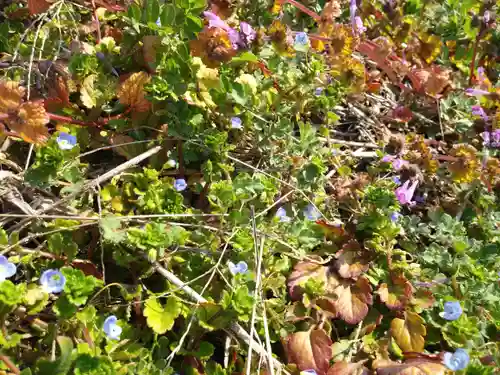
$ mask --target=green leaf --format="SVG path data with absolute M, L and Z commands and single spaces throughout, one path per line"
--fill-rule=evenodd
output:
M 25 295 L 26 291 L 26 284 L 22 284 L 14 285 L 10 280 L 6 280 L 0 283 L 0 304 L 4 307 L 12 307 L 17 305 L 21 303 Z
M 64 319 L 68 319 L 72 318 L 77 311 L 77 307 L 71 303 L 68 299 L 66 295 L 62 295 L 64 296 L 59 297 L 56 302 L 53 306 L 53 309 L 57 316 L 58 316 Z
M 146 23 L 156 23 L 159 17 L 160 13 L 160 6 L 158 0 L 148 0 L 146 3 L 146 13 L 145 11 L 146 17 Z
M 7 232 L 3 229 L 0 228 L 0 245 L 8 245 L 8 237 Z
M 112 363 L 109 358 L 103 356 L 99 357 L 94 357 L 87 353 L 83 353 L 78 356 L 75 362 L 74 375 L 112 375 L 116 374 Z
M 192 354 L 196 357 L 203 360 L 209 359 L 214 353 L 215 347 L 211 343 L 204 341 L 202 341 L 199 346 L 198 350 Z
M 49 294 L 44 292 L 42 288 L 35 284 L 31 284 L 28 289 L 24 297 L 24 302 L 27 306 L 27 313 L 30 315 L 36 314 L 43 310 L 48 303 L 49 298 Z
M 71 355 L 74 347 L 72 341 L 69 337 L 60 336 L 56 338 L 60 349 L 60 355 L 58 359 L 54 362 L 47 360 L 43 359 L 37 362 L 38 368 L 37 375 L 64 375 L 68 374 L 72 364 Z
M 165 307 L 161 305 L 157 298 L 152 297 L 147 300 L 145 304 L 144 314 L 146 317 L 148 326 L 153 329 L 154 332 L 158 334 L 163 334 L 171 329 L 175 320 L 181 314 L 181 306 L 175 297 L 171 296 L 167 300 Z
M 174 5 L 170 4 L 166 4 L 164 7 L 160 17 L 161 25 L 165 27 L 166 26 L 175 26 L 176 12 L 176 8 Z
M 78 247 L 76 243 L 74 243 L 71 237 L 71 233 L 66 232 L 64 233 L 59 232 L 51 235 L 48 240 L 48 247 L 51 253 L 59 256 L 63 255 L 67 256 L 70 261 L 75 257 L 78 251 Z
M 102 281 L 92 276 L 86 276 L 81 270 L 68 267 L 61 268 L 61 271 L 66 279 L 66 283 L 64 287 L 64 290 L 68 299 L 68 301 L 77 306 L 85 304 L 89 296 L 93 293 L 94 289 L 102 285 Z
M 9 349 L 14 348 L 20 343 L 23 337 L 22 335 L 15 333 L 7 337 L 6 338 L 2 332 L 0 332 L 0 347 L 5 349 Z
M 204 328 L 210 331 L 222 329 L 228 327 L 231 322 L 236 318 L 236 312 L 231 310 L 225 310 L 222 306 L 212 302 L 208 302 L 204 303 L 201 303 L 196 311 L 196 315 L 199 325 Z
M 128 16 L 135 21 L 140 23 L 141 21 L 142 12 L 140 8 L 137 4 L 133 3 L 133 4 L 129 6 L 128 11 Z
M 126 236 L 125 232 L 121 230 L 121 220 L 115 217 L 111 216 L 107 216 L 102 218 L 99 222 L 100 227 L 102 231 L 103 236 L 105 240 L 116 244 L 121 242 L 125 240 Z

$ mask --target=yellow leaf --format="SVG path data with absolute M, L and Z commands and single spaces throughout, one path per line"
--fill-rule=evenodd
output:
M 426 329 L 423 323 L 424 321 L 418 314 L 411 312 L 405 312 L 405 319 L 396 318 L 391 321 L 391 335 L 396 341 L 396 342 L 401 349 L 406 352 L 422 352 L 424 348 Z
M 150 77 L 147 73 L 143 72 L 138 72 L 133 74 L 123 83 L 118 92 L 118 99 L 122 104 L 127 105 L 131 107 L 135 110 L 139 112 L 144 112 L 149 110 L 150 104 L 145 97 L 144 86 L 150 81 Z
M 93 108 L 97 105 L 97 101 L 94 86 L 96 75 L 90 75 L 84 79 L 82 86 L 80 90 L 80 97 L 82 102 L 85 107 L 89 108 Z
M 45 125 L 50 121 L 42 104 L 33 102 L 27 102 L 20 105 L 17 116 L 13 116 L 6 120 L 5 121 L 9 128 L 21 136 L 27 142 L 40 144 L 46 142 L 49 136 L 48 128 Z
M 21 103 L 23 98 L 25 94 L 25 89 L 19 86 L 18 82 L 12 81 L 5 81 L 3 79 L 0 83 L 0 111 L 4 113 L 17 109 Z

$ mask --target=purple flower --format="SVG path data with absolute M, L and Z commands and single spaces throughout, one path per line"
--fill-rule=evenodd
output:
M 491 133 L 487 131 L 485 131 L 480 134 L 483 139 L 483 145 L 489 145 L 491 140 Z
M 236 50 L 243 44 L 243 42 L 241 38 L 240 33 L 236 30 L 232 28 L 231 27 L 228 31 L 228 35 L 233 49 Z
M 402 168 L 407 165 L 409 165 L 409 162 L 405 160 L 401 159 L 398 158 L 398 159 L 393 160 L 392 165 L 395 170 L 398 171 Z
M 399 212 L 393 212 L 390 216 L 390 218 L 392 222 L 396 222 L 398 220 L 401 215 Z
M 278 217 L 280 222 L 290 222 L 291 220 L 291 218 L 287 216 L 287 215 L 286 211 L 284 207 L 280 207 L 277 211 L 275 217 L 276 215 L 277 219 Z
M 489 23 L 490 19 L 491 19 L 491 15 L 489 11 L 487 10 L 484 12 L 483 19 L 485 23 Z
M 389 163 L 390 162 L 393 160 L 394 160 L 394 156 L 390 155 L 384 155 L 381 160 L 383 162 Z
M 466 368 L 470 360 L 468 353 L 463 349 L 456 349 L 455 353 L 445 352 L 443 358 L 443 364 L 451 370 L 456 371 L 462 370 Z
M 479 89 L 478 89 L 469 88 L 465 90 L 465 93 L 470 96 L 479 96 L 487 95 L 491 94 L 487 91 Z
M 209 28 L 220 28 L 228 32 L 229 32 L 231 28 L 218 16 L 214 13 L 212 12 L 207 11 L 203 12 L 203 14 L 209 21 Z
M 322 217 L 321 213 L 319 211 L 314 205 L 310 204 L 305 208 L 304 212 L 304 216 L 305 215 L 307 219 L 312 220 L 317 220 Z
M 457 319 L 462 315 L 463 311 L 459 302 L 457 301 L 452 301 L 448 302 L 444 302 L 444 311 L 439 313 L 440 317 L 444 319 L 449 321 L 453 321 Z
M 493 143 L 500 143 L 500 129 L 495 129 L 492 133 L 491 131 L 491 136 L 493 140 Z
M 60 293 L 64 288 L 66 281 L 65 276 L 58 270 L 50 269 L 43 272 L 40 279 L 40 283 L 45 291 L 48 293 Z
M 244 48 L 248 48 L 256 38 L 256 32 L 251 26 L 251 25 L 245 22 L 240 22 L 240 34 L 241 40 L 243 43 L 242 47 Z
M 57 138 L 56 141 L 59 146 L 60 150 L 69 150 L 73 148 L 77 143 L 77 137 L 64 132 L 61 132 Z
M 487 121 L 488 119 L 488 117 L 486 113 L 483 108 L 479 105 L 473 105 L 472 108 L 472 114 L 476 116 L 480 116 L 483 120 Z
M 318 88 L 316 88 L 315 91 L 315 96 L 321 96 L 323 92 L 324 89 L 320 87 Z
M 8 261 L 8 260 L 5 256 L 1 255 L 0 256 L 0 282 L 2 282 L 11 277 L 17 272 L 17 268 L 15 264 Z
M 367 29 L 364 25 L 362 20 L 361 17 L 357 16 L 354 18 L 354 22 L 356 30 L 360 33 L 364 33 Z
M 399 177 L 398 176 L 394 176 L 392 180 L 393 180 L 393 181 L 397 186 L 401 185 L 401 182 Z
M 480 83 L 485 83 L 487 81 L 487 77 L 485 73 L 485 69 L 483 67 L 479 67 L 477 70 L 478 75 L 478 79 Z
M 242 129 L 242 120 L 238 117 L 232 117 L 231 120 L 231 128 L 236 129 Z
M 409 183 L 410 185 L 410 180 L 406 180 L 404 184 L 396 189 L 395 193 L 397 198 L 401 204 L 407 204 L 411 206 L 415 204 L 415 203 L 412 199 L 416 188 L 418 184 L 418 181 L 414 181 L 410 187 Z
M 307 33 L 303 32 L 298 32 L 295 36 L 295 45 L 298 45 L 305 46 L 309 44 L 309 39 Z
M 112 340 L 119 340 L 122 332 L 122 329 L 117 323 L 118 320 L 116 316 L 112 315 L 105 319 L 103 326 L 103 330 L 107 337 Z
M 246 273 L 248 270 L 248 265 L 243 261 L 238 262 L 236 265 L 230 261 L 228 263 L 228 267 L 231 274 L 234 275 L 241 273 L 242 274 Z
M 187 188 L 187 184 L 185 180 L 186 179 L 181 178 L 175 180 L 173 186 L 176 191 L 181 192 L 179 191 L 183 191 Z

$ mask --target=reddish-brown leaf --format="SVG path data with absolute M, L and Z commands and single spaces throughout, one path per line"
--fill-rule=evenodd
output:
M 6 114 L 10 112 L 14 111 L 19 107 L 23 100 L 25 93 L 25 88 L 20 86 L 18 82 L 14 81 L 10 81 L 0 80 L 0 112 Z
M 46 0 L 28 0 L 28 8 L 31 15 L 34 15 L 42 13 L 48 10 L 52 4 L 52 3 Z
M 364 365 L 364 361 L 354 363 L 350 363 L 343 361 L 334 364 L 329 370 L 327 375 L 369 375 L 372 373 Z
M 392 110 L 391 117 L 394 120 L 399 122 L 406 123 L 410 121 L 413 117 L 413 113 L 412 112 L 408 107 L 402 106 L 398 106 Z
M 310 369 L 314 369 L 318 375 L 326 375 L 329 368 L 329 362 L 332 357 L 332 341 L 325 331 L 320 329 L 298 332 L 292 334 L 287 338 L 285 347 L 287 354 L 288 361 L 296 364 L 301 371 Z
M 287 283 L 290 295 L 292 299 L 297 300 L 301 298 L 303 293 L 303 288 L 302 288 L 307 281 L 312 278 L 322 281 L 326 284 L 327 280 L 327 267 L 323 266 L 323 265 L 310 262 L 298 262 L 295 266 L 293 271 L 289 277 Z
M 329 296 L 333 301 L 333 305 L 340 318 L 350 324 L 357 324 L 365 318 L 369 310 L 368 305 L 373 304 L 372 289 L 368 281 L 369 280 L 362 276 L 355 282 L 351 280 L 339 279 L 332 275 L 330 275 L 328 282 L 328 288 Z
M 369 261 L 365 250 L 361 248 L 358 242 L 353 240 L 345 244 L 342 249 L 336 255 L 335 267 L 340 276 L 344 278 L 351 278 L 355 279 L 368 270 L 369 266 Z
M 389 360 L 375 360 L 372 365 L 376 370 L 376 375 L 445 375 L 447 372 L 447 368 L 437 361 L 434 361 L 424 358 L 414 359 L 408 360 L 403 363 L 394 362 Z
M 421 69 L 416 69 L 409 73 L 408 76 L 412 82 L 413 86 L 416 91 L 423 92 L 431 96 L 438 97 L 445 89 L 447 87 L 451 85 L 450 71 L 442 68 L 436 65 L 434 65 L 429 68 Z
M 392 277 L 392 281 L 388 284 L 384 283 L 379 286 L 378 293 L 382 302 L 384 302 L 387 306 L 389 308 L 393 310 L 400 310 L 404 308 L 407 304 L 412 294 L 412 287 L 410 282 L 402 275 L 396 275 Z
M 145 91 L 144 86 L 150 81 L 150 77 L 147 73 L 140 71 L 142 72 L 133 73 L 121 86 L 118 92 L 118 98 L 122 104 L 130 106 L 134 110 L 138 112 L 144 112 L 150 109 L 150 103 L 145 97 Z
M 49 136 L 48 128 L 45 125 L 50 121 L 42 103 L 32 102 L 24 102 L 19 108 L 17 114 L 10 117 L 5 122 L 9 127 L 12 130 L 21 136 L 25 141 L 30 143 L 41 144 L 46 142 Z

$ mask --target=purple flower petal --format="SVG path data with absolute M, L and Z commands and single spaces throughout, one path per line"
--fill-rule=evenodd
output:
M 465 93 L 470 96 L 479 96 L 488 95 L 491 93 L 489 92 L 484 90 L 478 89 L 469 88 L 465 90 Z

